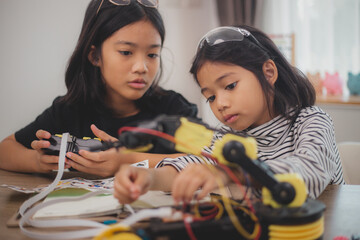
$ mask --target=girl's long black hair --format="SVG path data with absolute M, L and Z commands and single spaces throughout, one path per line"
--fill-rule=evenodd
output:
M 190 71 L 199 85 L 196 75 L 205 62 L 220 62 L 226 64 L 231 64 L 240 66 L 254 73 L 258 79 L 261 85 L 267 101 L 268 107 L 273 106 L 274 114 L 284 116 L 290 120 L 294 121 L 302 108 L 314 105 L 316 98 L 314 87 L 306 76 L 298 69 L 290 64 L 272 41 L 266 34 L 255 28 L 248 26 L 242 25 L 237 27 L 248 30 L 260 43 L 262 47 L 250 38 L 246 37 L 241 41 L 230 41 L 219 44 L 210 47 L 205 40 L 201 49 L 198 49 L 193 61 Z M 262 68 L 264 63 L 270 59 L 274 61 L 278 70 L 278 78 L 273 87 L 265 78 Z M 274 99 L 273 105 L 270 103 L 271 95 Z
M 122 6 L 117 6 L 106 0 L 104 0 L 101 7 L 98 12 L 101 0 L 92 0 L 89 4 L 87 8 L 79 38 L 75 49 L 69 61 L 65 76 L 65 80 L 67 92 L 63 99 L 67 104 L 80 104 L 89 109 L 94 109 L 99 112 L 112 111 L 105 105 L 106 88 L 101 76 L 100 69 L 92 64 L 88 59 L 88 55 L 91 50 L 91 46 L 95 46 L 96 49 L 100 51 L 102 43 L 115 32 L 125 26 L 141 20 L 146 20 L 150 21 L 160 34 L 162 46 L 165 38 L 165 29 L 162 17 L 156 8 L 146 7 L 140 4 L 136 1 L 131 1 L 130 5 Z M 143 99 L 155 92 L 160 91 L 158 84 L 162 74 L 162 63 L 160 58 L 160 68 L 156 78 L 152 85 L 142 98 L 136 101 L 137 106 L 141 108 L 146 103 Z

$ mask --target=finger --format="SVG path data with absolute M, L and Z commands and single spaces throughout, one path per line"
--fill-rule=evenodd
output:
M 133 190 L 135 184 L 134 183 L 136 180 L 137 182 L 139 168 L 136 168 L 129 165 L 122 165 L 119 170 L 116 174 L 115 177 L 116 181 L 115 184 L 119 185 L 117 186 L 122 186 L 130 191 Z
M 48 131 L 42 130 L 41 129 L 36 132 L 36 137 L 39 139 L 48 139 L 52 136 L 51 135 Z
M 173 183 L 172 186 L 172 195 L 174 200 L 176 204 L 178 204 L 182 201 L 183 191 L 183 186 L 184 182 L 183 177 L 185 174 L 185 170 L 183 170 L 183 171 L 179 173 L 177 177 L 175 178 Z
M 47 148 L 50 147 L 50 143 L 49 141 L 39 140 L 41 141 L 37 140 L 35 140 L 31 142 L 31 148 L 35 150 L 39 150 L 43 148 Z
M 186 188 L 188 183 L 192 180 L 194 176 L 197 176 L 196 170 L 194 173 L 194 170 L 197 166 L 197 164 L 189 164 L 183 171 L 178 174 L 174 181 L 173 188 L 175 187 L 177 188 L 173 190 L 177 190 L 179 192 L 185 192 L 181 189 L 185 189 Z
M 59 158 L 58 156 L 48 155 L 42 155 L 40 158 L 40 163 L 45 164 L 58 164 Z
M 124 204 L 128 204 L 133 202 L 137 199 L 134 199 L 131 197 L 129 192 L 125 192 L 120 190 L 118 190 L 114 191 L 114 194 L 113 194 L 116 199 L 118 199 L 119 203 Z
M 100 156 L 100 152 L 92 152 L 84 150 L 80 150 L 79 153 L 80 156 L 86 159 L 88 159 L 94 161 L 100 161 L 101 157 Z
M 54 170 L 58 170 L 58 163 L 45 163 L 40 161 L 39 164 L 40 168 L 45 172 L 48 172 Z
M 111 136 L 105 132 L 99 129 L 93 124 L 91 125 L 91 129 L 95 136 L 96 136 L 104 141 L 117 141 L 118 139 Z
M 196 199 L 199 200 L 203 199 L 206 196 L 217 187 L 217 184 L 213 181 L 207 181 L 202 187 L 202 188 L 198 194 L 197 193 Z
M 80 155 L 71 152 L 67 152 L 66 155 L 67 159 L 68 158 L 74 162 L 81 165 L 85 167 L 89 167 L 94 168 L 94 165 L 97 163 L 93 161 L 85 158 Z
M 94 161 L 99 162 L 104 162 L 108 160 L 106 159 L 112 159 L 115 154 L 117 154 L 117 151 L 114 149 L 109 149 L 109 150 L 97 152 L 93 152 L 84 150 L 80 150 L 78 154 L 84 158 Z
M 147 169 L 143 169 L 139 168 L 137 173 L 137 177 L 133 180 L 134 182 L 135 187 L 137 187 L 138 188 L 139 194 L 143 194 L 148 191 L 149 187 L 151 184 L 152 179 L 150 177 L 150 173 Z M 133 193 L 137 189 L 132 189 Z M 137 169 L 136 167 L 135 169 Z
M 189 180 L 188 174 L 185 172 L 181 172 L 176 178 L 174 181 L 172 188 L 172 194 L 175 201 L 177 203 L 184 201 L 186 201 L 185 198 L 186 188 L 193 185 L 193 182 Z
M 82 172 L 90 173 L 93 174 L 104 177 L 108 177 L 113 176 L 117 169 L 119 164 L 117 164 L 113 160 L 95 161 L 88 159 L 85 158 L 80 155 L 79 155 L 75 153 L 69 152 L 65 155 L 70 159 L 69 164 L 74 168 Z
M 204 185 L 204 179 L 197 177 L 196 178 L 189 182 L 189 184 L 186 184 L 186 188 L 184 188 L 182 196 L 183 201 L 187 202 L 188 203 L 189 201 L 190 203 L 193 198 L 195 193 L 198 189 Z
M 90 168 L 82 165 L 78 163 L 71 160 L 69 160 L 67 164 L 71 166 L 73 168 L 79 171 L 80 172 L 102 176 L 102 172 L 99 172 L 99 170 L 95 168 Z
M 120 200 L 125 199 L 130 200 L 131 198 L 131 193 L 129 188 L 123 184 L 123 183 L 120 179 L 116 178 L 114 182 L 114 196 L 118 199 Z
M 58 164 L 46 164 L 46 168 L 49 170 L 58 170 Z
M 115 176 L 114 189 L 114 194 L 116 191 L 116 197 L 117 197 L 119 201 L 133 201 L 137 199 L 139 197 L 140 193 L 139 187 L 134 184 L 134 178 L 136 181 L 137 177 L 137 169 L 133 169 L 131 166 L 127 165 L 123 165 L 118 172 L 117 172 Z
M 204 165 L 200 164 L 191 164 L 182 171 L 175 180 L 173 187 L 173 195 L 176 202 L 182 201 L 186 202 L 190 202 L 193 198 L 194 194 L 198 189 L 204 185 L 207 180 L 209 176 L 209 171 Z

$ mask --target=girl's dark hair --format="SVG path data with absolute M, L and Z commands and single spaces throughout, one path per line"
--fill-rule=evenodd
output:
M 91 46 L 95 46 L 98 51 L 100 51 L 102 43 L 115 32 L 125 26 L 138 21 L 145 20 L 150 21 L 160 34 L 162 46 L 165 38 L 165 29 L 162 17 L 156 8 L 146 7 L 140 4 L 136 1 L 131 1 L 130 5 L 122 6 L 118 6 L 113 4 L 107 0 L 104 0 L 101 7 L 97 13 L 101 0 L 93 0 L 88 4 L 79 38 L 75 49 L 69 61 L 65 76 L 65 81 L 67 89 L 67 93 L 62 100 L 69 104 L 78 103 L 100 112 L 106 110 L 110 110 L 105 103 L 106 90 L 105 85 L 102 79 L 99 67 L 94 66 L 88 59 L 88 55 L 91 50 Z M 135 101 L 140 108 L 144 98 L 150 95 L 154 92 L 160 91 L 158 84 L 162 74 L 162 63 L 160 58 L 160 68 L 156 78 L 149 89 L 141 99 Z
M 226 64 L 232 64 L 240 66 L 250 71 L 255 74 L 259 81 L 266 98 L 269 110 L 271 105 L 270 100 L 271 96 L 274 96 L 273 110 L 275 115 L 282 115 L 294 122 L 302 108 L 314 105 L 316 97 L 314 87 L 305 75 L 298 69 L 292 66 L 285 58 L 270 38 L 265 34 L 257 29 L 249 26 L 242 25 L 238 27 L 248 30 L 260 43 L 262 47 L 252 39 L 246 37 L 241 41 L 230 41 L 219 44 L 213 46 L 209 46 L 206 41 L 201 49 L 199 49 L 193 61 L 190 71 L 199 85 L 197 74 L 199 70 L 205 62 L 220 62 Z M 273 87 L 265 78 L 262 68 L 264 63 L 270 59 L 274 61 L 278 70 L 278 78 Z M 290 110 L 295 109 L 295 114 Z

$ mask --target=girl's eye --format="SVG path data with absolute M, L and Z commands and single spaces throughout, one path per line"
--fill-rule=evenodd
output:
M 227 85 L 225 89 L 227 90 L 231 90 L 234 89 L 237 84 L 237 82 L 233 82 L 235 83 L 232 83 L 228 85 Z
M 206 102 L 208 103 L 209 101 L 210 103 L 214 101 L 215 100 L 215 96 L 213 95 L 214 96 L 209 96 L 211 97 L 207 98 Z
M 129 51 L 119 51 L 120 53 L 121 54 L 125 56 L 127 56 L 133 54 Z
M 155 54 L 149 54 L 148 56 L 151 58 L 155 58 L 159 57 L 159 55 L 154 53 Z

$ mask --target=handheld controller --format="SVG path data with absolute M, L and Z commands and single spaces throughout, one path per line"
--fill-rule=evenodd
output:
M 80 150 L 95 151 L 92 149 L 96 149 L 96 151 L 101 151 L 103 147 L 104 143 L 101 139 L 97 138 L 86 138 L 86 137 L 82 139 L 74 136 L 69 135 L 69 137 L 67 141 L 68 143 L 66 152 L 72 152 L 78 154 Z M 52 135 L 50 139 L 48 139 L 51 145 L 47 148 L 43 149 L 44 153 L 48 155 L 59 155 L 62 136 L 63 135 L 55 134 L 57 135 Z

